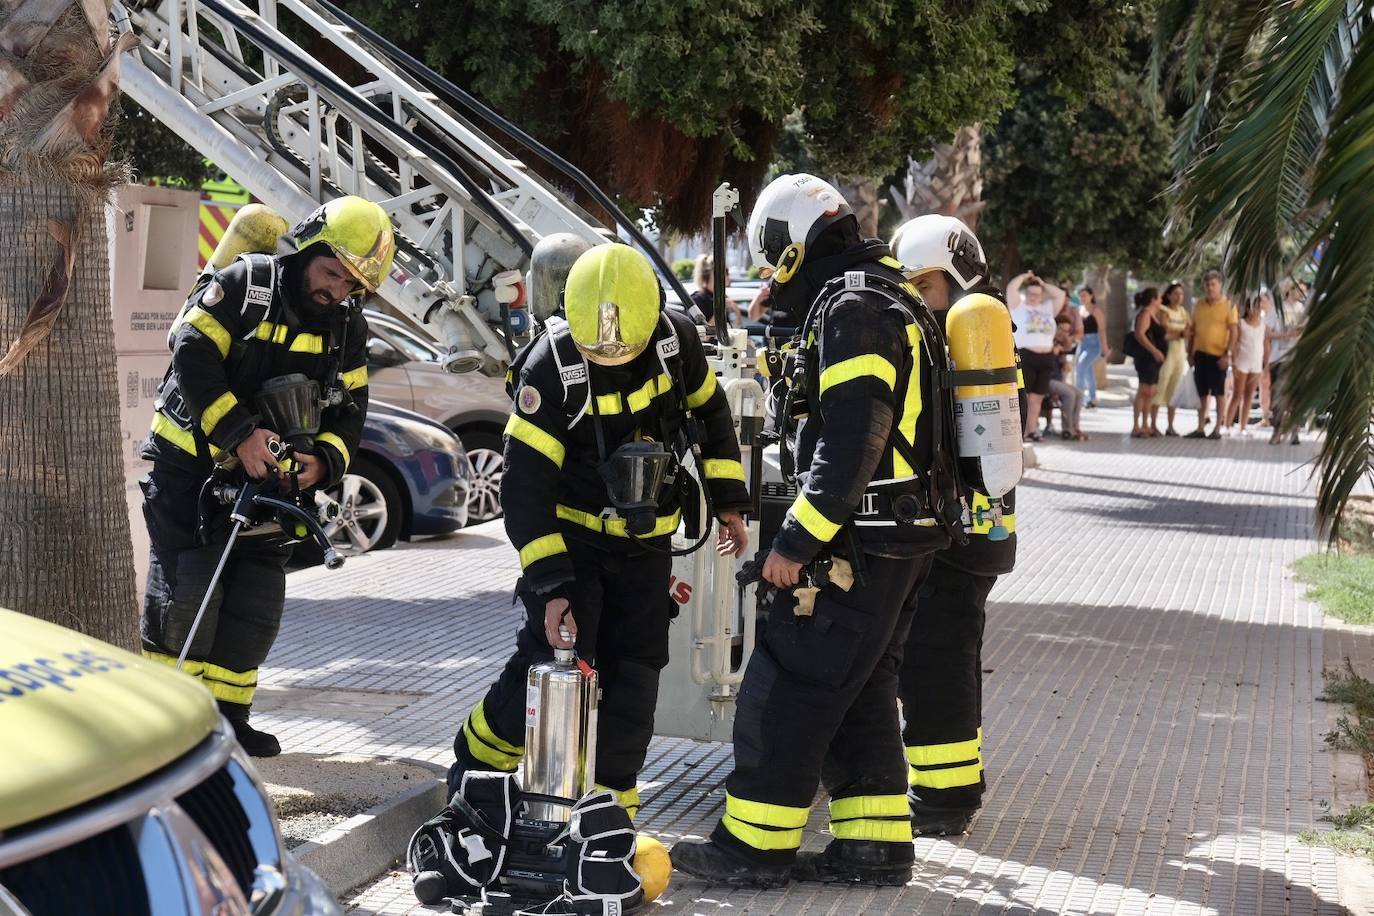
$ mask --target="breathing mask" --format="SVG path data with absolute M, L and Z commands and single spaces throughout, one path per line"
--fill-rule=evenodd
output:
M 309 445 L 310 439 L 320 431 L 322 419 L 322 397 L 319 383 L 301 373 L 292 373 L 267 380 L 255 398 L 256 406 L 263 419 L 263 424 L 299 450 L 303 450 Z
M 657 523 L 658 497 L 674 457 L 658 443 L 646 441 L 632 441 L 621 445 L 597 468 L 606 486 L 609 499 L 619 515 L 625 520 L 627 533 L 636 537 L 645 537 L 652 533 Z

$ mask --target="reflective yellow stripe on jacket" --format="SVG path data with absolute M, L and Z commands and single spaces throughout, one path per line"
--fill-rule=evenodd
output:
M 885 383 L 889 389 L 894 389 L 896 380 L 897 369 L 885 358 L 875 355 L 862 355 L 841 361 L 828 367 L 822 372 L 819 385 L 819 393 L 822 397 L 829 388 L 860 378 L 873 377 Z
M 921 380 L 922 364 L 921 348 L 922 340 L 919 328 L 914 324 L 909 324 L 907 328 L 908 340 L 912 355 L 912 371 L 907 383 L 905 396 L 897 426 L 897 434 L 903 436 L 908 443 L 915 443 L 917 421 L 922 410 Z M 894 448 L 892 457 L 894 478 L 908 477 L 914 474 L 914 470 L 902 455 Z
M 534 424 L 513 413 L 509 419 L 504 431 L 505 435 L 512 437 L 548 458 L 557 468 L 561 469 L 566 453 L 565 447 L 557 438 Z
M 618 537 L 630 537 L 623 518 L 606 518 L 561 504 L 556 507 L 557 518 L 569 521 L 595 531 Z M 681 510 L 666 516 L 658 516 L 655 527 L 649 534 L 641 537 L 648 538 L 658 537 L 671 534 L 677 530 L 681 520 Z
M 335 448 L 340 455 L 345 469 L 351 464 L 351 455 L 348 448 L 340 437 L 334 433 L 330 432 L 323 432 L 316 437 L 316 444 L 327 444 Z
M 807 498 L 804 492 L 800 492 L 789 510 L 799 523 L 810 535 L 823 543 L 830 542 L 839 531 L 842 524 L 827 519 Z
M 520 548 L 519 557 L 522 569 L 528 568 L 532 564 L 548 557 L 567 552 L 566 544 L 562 535 L 557 533 L 539 537 Z
M 202 413 L 201 422 L 201 429 L 208 438 L 224 416 L 238 404 L 236 396 L 231 392 L 227 391 L 218 398 Z
M 730 459 L 704 459 L 704 474 L 707 479 L 730 479 L 745 482 L 745 475 L 742 462 Z
M 603 415 L 612 415 L 622 413 L 627 402 L 631 413 L 635 413 L 645 410 L 652 402 L 653 398 L 666 394 L 672 389 L 671 378 L 665 373 L 660 373 L 657 377 L 645 382 L 640 388 L 623 397 L 619 392 L 596 396 L 596 412 Z
M 687 405 L 689 409 L 695 409 L 704 405 L 712 396 L 716 392 L 718 385 L 716 377 L 712 372 L 708 371 L 705 379 L 699 387 L 687 396 Z
M 156 412 L 151 423 L 151 432 L 193 456 L 198 454 L 197 444 L 193 435 L 190 431 L 182 429 L 160 412 Z
M 231 335 L 215 317 L 199 306 L 195 306 L 188 313 L 185 320 L 202 333 L 214 343 L 219 351 L 221 359 L 227 358 L 231 343 Z
M 368 371 L 368 367 L 365 365 L 352 370 L 342 373 L 342 381 L 346 389 L 353 390 L 367 386 L 369 382 Z

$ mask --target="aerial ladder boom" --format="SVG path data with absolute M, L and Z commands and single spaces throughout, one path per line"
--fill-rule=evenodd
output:
M 617 230 L 644 250 L 684 302 L 687 297 L 659 254 L 636 225 L 581 173 L 483 104 L 329 2 L 322 0 L 257 0 L 255 9 L 238 0 L 164 0 L 116 5 L 118 27 L 140 38 L 123 62 L 121 85 L 128 95 L 265 203 L 293 222 L 334 196 L 357 193 L 384 206 L 398 229 L 398 257 L 379 298 L 426 327 L 448 350 L 447 367 L 456 372 L 477 369 L 492 375 L 502 374 L 515 349 L 505 297 L 497 287 L 519 283 L 534 243 L 552 232 L 569 232 L 595 243 L 616 236 L 492 137 L 495 132 L 521 145 L 524 155 L 579 189 L 615 220 Z M 310 51 L 287 35 L 302 36 Z M 336 61 L 344 78 L 324 61 Z
M 689 297 L 655 247 L 594 183 L 531 136 L 327 0 L 194 0 L 127 0 L 114 6 L 117 26 L 140 39 L 122 61 L 121 89 L 260 200 L 293 222 L 333 197 L 353 193 L 377 202 L 390 214 L 397 230 L 398 257 L 378 297 L 421 325 L 448 348 L 446 369 L 502 375 L 515 351 L 508 286 L 520 282 L 534 244 L 552 233 L 572 233 L 595 244 L 620 235 L 647 254 L 684 305 Z M 671 592 L 689 626 L 674 628 L 672 662 L 663 676 L 658 733 L 720 740 L 728 738 L 735 694 L 754 643 L 753 595 L 736 593 L 733 560 L 700 551 L 675 563 Z M 736 330 L 715 344 L 711 361 L 728 396 L 750 469 L 764 403 L 743 331 Z M 576 191 L 609 216 L 615 226 L 604 226 L 573 202 Z M 513 155 L 502 143 L 518 146 L 524 158 Z

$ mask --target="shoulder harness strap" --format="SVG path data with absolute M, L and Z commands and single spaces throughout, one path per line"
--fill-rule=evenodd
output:
M 277 279 L 278 267 L 276 258 L 270 254 L 252 252 L 239 255 L 238 259 L 245 262 L 247 269 L 247 283 L 243 300 L 240 307 L 246 330 L 242 338 L 247 341 L 256 334 L 257 327 L 267 316 L 270 310 Z
M 591 396 L 587 361 L 573 340 L 567 320 L 559 316 L 552 316 L 546 323 L 546 331 L 550 341 L 550 346 L 564 391 L 563 406 L 571 427 L 583 418 L 590 408 Z

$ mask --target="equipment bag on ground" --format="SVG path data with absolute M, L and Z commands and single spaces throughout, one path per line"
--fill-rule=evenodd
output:
M 512 858 L 523 800 L 515 774 L 472 771 L 467 774 L 449 804 L 419 828 L 408 843 L 406 863 L 415 874 L 414 893 L 423 904 L 437 904 L 448 898 L 476 898 L 488 890 L 512 890 L 501 879 Z M 643 902 L 642 882 L 632 868 L 636 836 L 631 819 L 609 791 L 590 792 L 572 806 L 570 822 L 562 835 L 569 851 L 561 896 L 545 902 L 556 907 L 548 910 L 590 916 L 616 916 L 636 910 Z

